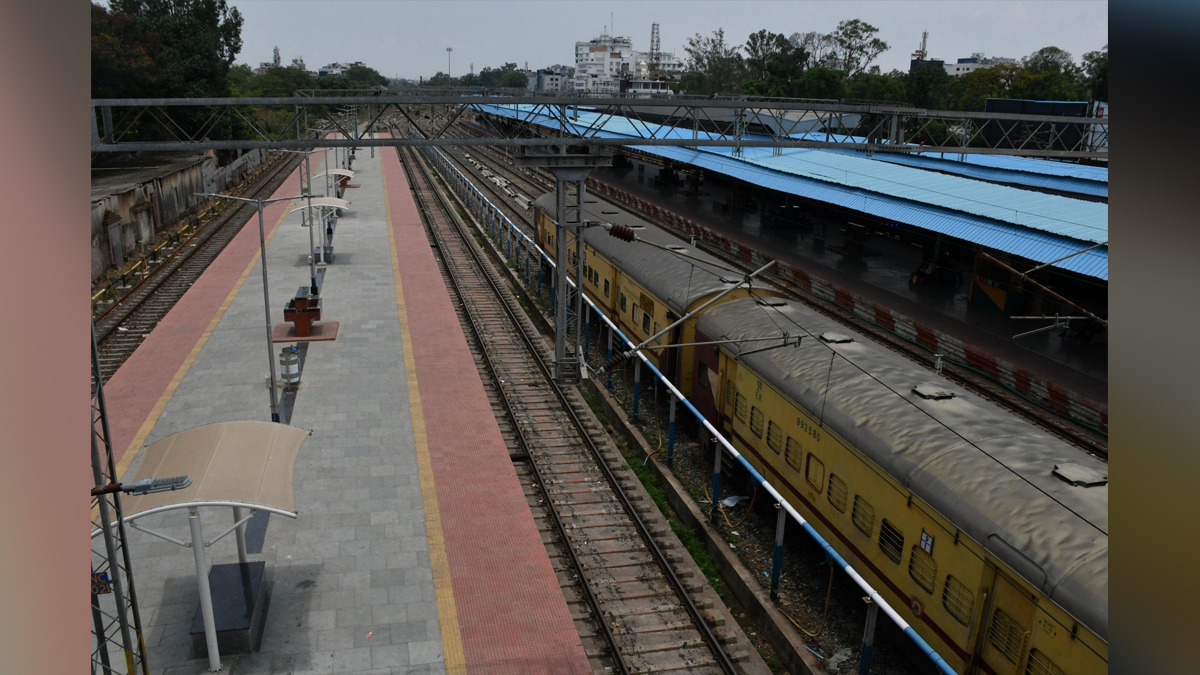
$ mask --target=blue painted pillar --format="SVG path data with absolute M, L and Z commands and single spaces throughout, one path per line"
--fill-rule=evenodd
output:
M 673 454 L 675 438 L 676 408 L 676 398 L 672 392 L 670 400 L 668 433 L 667 456 L 667 464 L 669 468 L 673 468 Z
M 781 572 L 783 541 L 787 516 L 787 512 L 780 504 L 776 504 L 777 514 L 777 521 L 773 564 L 772 568 L 770 590 L 770 598 L 777 603 L 779 598 L 778 591 Z
M 873 640 L 875 627 L 878 611 L 878 604 L 873 602 L 869 597 L 865 599 L 868 604 L 868 610 L 865 624 L 863 642 L 858 673 L 861 675 L 867 675 L 873 647 Z
M 632 420 L 635 424 L 638 422 L 640 387 L 641 358 L 635 358 L 634 381 L 634 389 L 632 415 Z
M 613 356 L 613 328 L 609 326 L 608 333 L 607 358 L 606 363 L 611 363 Z M 607 380 L 606 387 L 611 393 L 612 387 L 612 367 L 607 368 Z
M 714 444 L 714 460 L 713 475 L 712 498 L 711 521 L 716 524 L 719 511 L 720 491 L 720 481 L 723 447 L 719 442 Z
M 530 278 L 529 270 L 530 262 L 530 258 L 531 252 L 527 252 L 525 257 L 524 278 L 524 283 L 528 286 Z
M 586 363 L 590 349 L 590 320 L 591 310 L 590 306 L 584 303 L 584 312 L 585 312 L 583 325 L 584 331 L 584 362 Z

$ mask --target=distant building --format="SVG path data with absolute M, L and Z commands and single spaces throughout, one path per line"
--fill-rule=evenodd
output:
M 621 75 L 632 74 L 635 68 L 635 54 L 630 37 L 613 37 L 606 34 L 586 42 L 576 42 L 575 59 L 576 63 L 573 87 L 575 92 L 600 93 L 619 93 Z
M 1002 65 L 1017 65 L 1017 59 L 1002 57 L 986 57 L 981 53 L 973 53 L 970 57 L 964 58 L 959 58 L 956 63 L 945 63 L 944 67 L 947 73 L 952 76 L 957 76 L 981 69 Z
M 645 82 L 649 80 L 651 54 L 634 50 L 631 38 L 602 35 L 589 41 L 576 43 L 576 63 L 572 85 L 574 92 L 618 93 L 627 89 L 628 85 L 623 88 L 621 80 Z M 684 73 L 684 63 L 671 53 L 661 53 L 658 64 L 661 76 L 672 77 Z
M 329 64 L 319 69 L 318 76 L 337 75 L 343 75 L 351 68 L 356 66 L 361 67 L 366 67 L 364 63 L 360 61 L 356 61 L 351 63 L 338 62 Z
M 534 91 L 555 92 L 568 91 L 572 89 L 572 81 L 574 69 L 557 64 L 548 68 L 540 69 L 534 72 L 528 72 L 529 82 L 529 88 Z
M 282 67 L 281 63 L 276 60 L 271 62 L 260 62 L 260 66 L 252 71 L 257 75 L 261 75 L 266 74 L 269 69 L 273 68 Z M 291 63 L 286 67 L 293 68 L 308 72 L 302 57 L 298 57 L 293 59 Z
M 931 67 L 944 68 L 946 66 L 943 60 L 934 58 L 914 58 L 910 60 L 910 74 L 920 68 L 933 66 Z

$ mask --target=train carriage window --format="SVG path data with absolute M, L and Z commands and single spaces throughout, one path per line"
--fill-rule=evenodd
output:
M 815 489 L 817 493 L 821 493 L 824 489 L 825 468 L 821 460 L 809 452 L 807 460 L 807 467 L 805 475 L 806 482 Z
M 902 558 L 903 553 L 904 537 L 900 531 L 886 519 L 883 519 L 881 523 L 881 529 L 879 540 L 880 549 L 894 562 L 899 564 Z
M 994 613 L 988 635 L 990 644 L 1007 659 L 1015 664 L 1017 661 L 1024 642 L 1025 631 L 1021 628 L 1019 624 L 1001 609 L 997 608 Z
M 844 513 L 846 509 L 848 497 L 848 492 L 846 484 L 843 480 L 834 474 L 830 474 L 829 479 L 828 500 L 838 511 Z
M 651 318 L 649 313 L 644 312 L 642 318 L 642 328 L 644 333 L 650 334 L 650 328 Z
M 1026 671 L 1026 675 L 1066 675 L 1065 671 L 1052 662 L 1043 654 L 1036 649 L 1032 649 L 1030 653 Z
M 937 565 L 933 557 L 918 545 L 913 545 L 910 557 L 909 571 L 910 577 L 928 593 L 933 594 L 936 585 Z
M 864 499 L 860 495 L 856 495 L 852 512 L 852 519 L 855 525 L 861 532 L 870 537 L 873 531 L 874 511 L 873 507 Z
M 756 406 L 751 406 L 750 419 L 750 428 L 754 435 L 761 438 L 763 434 L 763 427 L 764 417 L 762 412 Z
M 726 407 L 731 410 L 735 410 L 735 402 L 736 388 L 732 380 L 731 380 L 726 383 L 725 398 Z
M 747 409 L 747 399 L 738 392 L 735 391 L 735 416 L 744 423 L 746 421 Z
M 709 380 L 709 370 L 706 363 L 701 360 L 698 364 L 698 384 L 706 389 L 710 387 Z
M 803 456 L 803 451 L 799 443 L 789 436 L 786 440 L 785 457 L 786 463 L 798 472 L 802 470 Z
M 621 312 L 625 312 L 627 308 L 627 302 L 625 294 L 621 293 L 619 297 L 619 303 Z
M 779 426 L 772 421 L 768 421 L 767 426 L 767 444 L 777 455 L 781 452 L 784 441 L 782 432 Z
M 605 279 L 603 283 L 603 293 L 606 298 L 609 296 L 610 290 L 610 284 L 609 280 Z
M 951 575 L 947 575 L 943 593 L 943 606 L 955 619 L 963 625 L 969 625 L 973 614 L 974 604 L 974 595 L 964 584 Z

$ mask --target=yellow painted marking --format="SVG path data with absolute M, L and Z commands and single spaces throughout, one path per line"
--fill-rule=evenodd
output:
M 465 660 L 456 607 L 431 463 L 410 333 L 387 191 L 386 177 L 384 177 L 384 191 L 385 209 L 397 304 L 404 354 L 404 360 L 416 453 L 425 514 L 426 527 L 436 600 L 443 645 L 444 663 L 448 675 L 466 673 Z M 381 175 L 384 163 L 381 158 Z
M 166 406 L 236 296 L 261 256 L 261 252 L 256 250 L 248 265 L 169 383 L 128 446 L 116 468 L 115 480 L 120 480 L 132 462 L 140 453 L 141 446 L 149 435 Z M 288 214 L 286 208 L 279 220 L 265 238 L 268 245 Z M 92 508 L 92 521 L 98 516 L 98 505 Z

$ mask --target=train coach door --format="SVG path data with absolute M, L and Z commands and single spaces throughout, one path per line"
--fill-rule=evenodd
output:
M 997 675 L 1023 675 L 1033 623 L 1037 607 L 1032 598 L 1025 593 L 1021 586 L 998 571 L 994 571 L 994 579 L 981 613 L 975 638 L 976 672 L 991 672 Z

